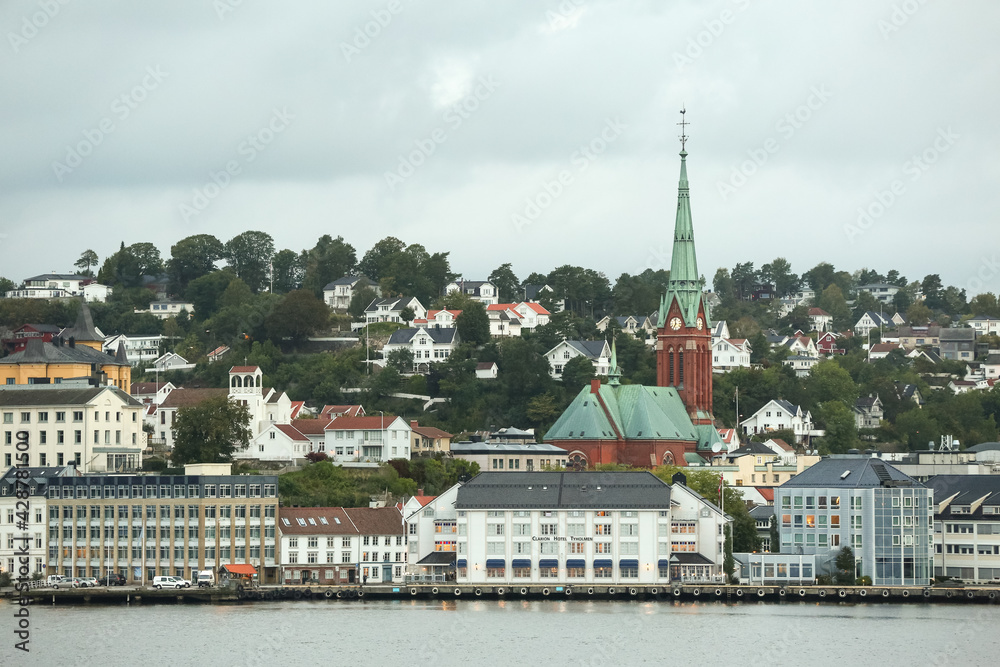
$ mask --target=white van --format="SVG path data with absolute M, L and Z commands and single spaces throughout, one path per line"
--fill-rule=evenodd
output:
M 181 588 L 190 587 L 190 582 L 178 577 L 172 576 L 156 576 L 153 580 L 153 586 L 155 589 L 170 588 Z
M 215 578 L 213 570 L 204 570 L 202 571 L 195 571 L 194 578 L 199 588 L 204 587 L 210 587 L 215 585 Z
M 64 577 L 63 575 L 54 574 L 48 576 L 46 582 L 47 586 L 53 587 L 57 587 L 57 585 L 63 581 Z

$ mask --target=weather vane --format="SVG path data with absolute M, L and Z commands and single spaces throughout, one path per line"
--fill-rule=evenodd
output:
M 679 137 L 681 141 L 682 147 L 682 151 L 686 150 L 685 149 L 685 141 L 689 138 L 686 132 L 686 125 L 689 124 L 685 119 L 686 109 L 682 108 L 680 111 L 682 118 L 681 122 L 677 123 L 677 125 L 680 125 L 682 129 L 682 133 Z

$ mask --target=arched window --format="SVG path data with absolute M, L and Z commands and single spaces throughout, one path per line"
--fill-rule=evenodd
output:
M 242 385 L 242 381 L 240 377 L 241 376 L 235 376 L 233 377 L 232 386 L 235 387 L 241 387 Z
M 256 386 L 259 387 L 261 386 L 262 375 L 257 375 L 256 380 Z
M 663 454 L 662 461 L 663 465 L 671 466 L 675 465 L 675 461 L 672 453 L 668 451 Z

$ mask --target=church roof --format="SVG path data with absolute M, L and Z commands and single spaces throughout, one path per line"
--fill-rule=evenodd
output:
M 28 339 L 24 350 L 13 353 L 0 360 L 0 364 L 11 365 L 34 363 L 53 364 L 96 364 L 100 366 L 114 365 L 121 366 L 129 365 L 127 361 L 118 361 L 114 356 L 83 345 L 70 346 L 66 341 L 61 344 L 45 343 L 39 338 Z
M 682 149 L 680 154 L 681 166 L 669 282 L 665 293 L 661 299 L 658 328 L 662 328 L 672 303 L 676 299 L 686 326 L 693 326 L 702 300 L 703 287 L 697 265 L 686 165 L 687 151 Z M 704 304 L 705 319 L 709 319 L 708 305 Z
M 98 332 L 93 322 L 93 319 L 88 305 L 85 300 L 81 300 L 81 304 L 75 324 L 71 327 L 63 330 L 60 336 L 65 342 L 74 337 L 75 341 L 102 342 L 105 340 L 105 336 Z
M 699 442 L 707 437 L 693 425 L 675 388 L 638 385 L 618 385 L 602 384 L 595 395 L 590 385 L 583 389 L 543 438 L 546 442 L 564 440 L 617 440 L 619 436 L 632 440 L 679 440 Z

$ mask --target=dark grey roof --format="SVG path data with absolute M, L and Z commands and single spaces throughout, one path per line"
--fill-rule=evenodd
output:
M 57 334 L 63 329 L 60 327 L 55 325 L 45 324 L 25 324 L 19 327 L 17 332 L 29 327 L 35 331 L 41 333 L 50 333 Z
M 800 410 L 799 406 L 794 405 L 787 401 L 783 399 L 775 399 L 774 402 L 792 415 L 798 414 Z
M 756 520 L 763 520 L 775 515 L 775 509 L 773 505 L 757 505 L 749 510 L 749 514 Z
M 345 285 L 353 285 L 364 278 L 363 276 L 354 276 L 348 275 L 328 283 L 323 289 L 328 290 L 332 289 L 336 286 Z
M 77 274 L 58 274 L 51 273 L 47 274 L 42 274 L 25 279 L 25 283 L 34 281 L 51 280 L 86 280 L 90 277 Z
M 756 442 L 750 442 L 725 455 L 729 458 L 738 458 L 745 455 L 756 455 L 761 454 L 772 455 L 776 455 L 776 453 L 762 443 Z
M 482 472 L 457 490 L 456 509 L 589 509 L 593 510 L 636 509 L 655 509 L 668 510 L 670 506 L 670 486 L 649 472 Z
M 11 497 L 16 496 L 17 478 L 28 484 L 32 495 L 40 495 L 44 494 L 49 480 L 56 477 L 76 475 L 76 468 L 71 466 L 60 466 L 58 467 L 33 467 L 23 468 L 11 467 L 0 479 L 0 489 L 6 489 L 0 492 L 0 496 Z M 27 477 L 22 476 L 27 471 Z
M 1000 451 L 1000 442 L 985 442 L 966 448 L 966 451 L 976 452 L 993 451 Z
M 668 560 L 672 563 L 695 565 L 714 565 L 713 561 L 699 553 L 681 552 L 673 552 Z
M 866 397 L 861 397 L 857 399 L 855 405 L 857 408 L 870 409 L 875 405 L 876 401 L 880 402 L 877 396 L 870 396 Z
M 428 565 L 446 565 L 455 563 L 456 557 L 456 552 L 453 551 L 449 552 L 442 551 L 440 552 L 431 552 L 426 556 L 418 561 L 417 564 Z
M 934 501 L 936 505 L 955 495 L 948 508 L 958 505 L 969 505 L 984 498 L 982 505 L 1000 505 L 1000 475 L 938 475 L 929 478 L 924 485 L 934 490 Z M 977 508 L 976 515 L 982 511 Z
M 564 455 L 568 453 L 565 449 L 550 444 L 542 443 L 521 444 L 502 442 L 451 442 L 450 451 L 454 455 L 498 454 L 541 454 Z
M 397 311 L 413 305 L 420 306 L 421 304 L 413 297 L 394 297 L 390 298 L 381 298 L 375 299 L 366 307 L 366 312 L 379 312 L 379 306 L 387 305 L 389 311 Z
M 444 344 L 453 342 L 457 336 L 457 328 L 451 327 L 433 327 L 429 328 L 411 328 L 399 329 L 393 332 L 387 344 L 408 344 L 418 332 L 422 332 L 427 334 L 434 343 Z
M 526 301 L 537 301 L 538 293 L 544 288 L 549 286 L 543 285 L 526 284 L 522 286 L 522 292 L 524 295 Z
M 589 341 L 567 340 L 566 343 L 589 358 L 594 359 L 598 358 L 604 351 L 607 342 L 603 340 L 595 341 Z
M 62 331 L 60 337 L 67 342 L 71 337 L 78 341 L 103 341 L 106 337 L 97 332 L 89 307 L 86 301 L 81 298 L 80 303 L 80 308 L 74 326 Z
M 941 343 L 953 341 L 971 341 L 976 339 L 976 330 L 969 328 L 944 328 L 940 330 L 939 338 Z
M 29 339 L 24 350 L 13 353 L 0 360 L 1 365 L 16 365 L 24 363 L 34 363 L 51 364 L 56 363 L 112 365 L 128 365 L 127 362 L 117 362 L 114 356 L 81 344 L 70 347 L 66 341 L 58 345 L 54 343 L 44 343 L 41 338 Z
M 134 406 L 143 405 L 137 400 L 115 386 L 59 388 L 51 388 L 59 385 L 32 385 L 29 389 L 25 385 L 15 389 L 4 388 L 0 389 L 0 407 L 18 407 L 60 405 L 86 405 L 104 391 L 111 391 L 127 405 Z
M 876 458 L 857 456 L 839 456 L 837 457 L 825 457 L 815 464 L 784 483 L 781 488 L 813 487 L 818 488 L 862 488 L 883 486 L 885 482 L 918 487 L 922 485 L 889 464 Z

